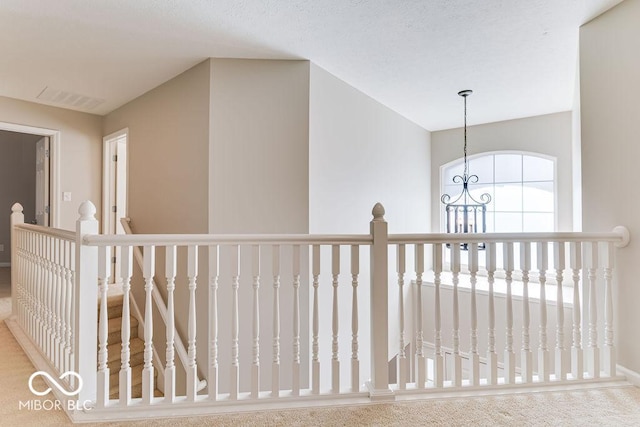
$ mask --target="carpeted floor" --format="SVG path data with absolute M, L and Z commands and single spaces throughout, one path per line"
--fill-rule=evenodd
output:
M 222 426 L 421 426 L 425 425 L 446 426 L 640 426 L 640 389 L 633 387 L 620 387 L 561 392 L 541 392 L 505 395 L 439 399 L 341 407 L 269 411 L 201 417 L 150 420 L 122 423 L 102 423 L 101 426 Z M 63 411 L 30 411 L 24 408 L 19 411 L 19 403 L 33 398 L 27 386 L 27 380 L 35 370 L 3 321 L 10 313 L 10 298 L 0 298 L 0 426 L 58 426 L 71 424 Z M 35 384 L 40 389 L 46 385 Z

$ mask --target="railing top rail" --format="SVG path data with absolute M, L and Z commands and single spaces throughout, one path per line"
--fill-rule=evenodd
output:
M 387 241 L 392 244 L 409 244 L 422 243 L 426 244 L 443 243 L 479 243 L 502 242 L 611 242 L 625 244 L 628 237 L 617 229 L 612 232 L 546 232 L 524 233 L 441 233 L 415 234 L 390 234 Z
M 90 246 L 119 246 L 123 245 L 140 246 L 150 245 L 165 246 L 173 245 L 180 246 L 198 245 L 198 246 L 243 244 L 241 245 L 258 244 L 285 245 L 372 245 L 372 239 L 370 235 L 326 235 L 284 234 L 280 235 L 272 234 L 247 235 L 225 234 L 131 234 L 129 235 L 88 235 L 83 237 L 83 244 Z
M 37 225 L 23 223 L 25 224 L 16 224 L 15 228 L 39 233 L 45 235 L 73 242 L 76 240 L 76 236 L 75 232 L 67 230 L 59 229 Z

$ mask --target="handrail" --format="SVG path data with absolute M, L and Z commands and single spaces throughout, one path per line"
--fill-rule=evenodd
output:
M 72 231 L 41 226 L 40 225 L 30 224 L 22 223 L 24 224 L 16 224 L 14 227 L 18 229 L 26 230 L 40 233 L 49 236 L 73 242 L 75 242 L 76 238 L 76 233 Z
M 285 234 L 281 235 L 269 234 L 247 235 L 221 234 L 126 234 L 124 235 L 85 235 L 83 241 L 83 245 L 94 246 L 137 245 L 155 245 L 159 246 L 176 245 L 180 246 L 193 245 L 238 244 L 298 244 L 321 245 L 326 244 L 353 245 L 372 245 L 372 239 L 370 235 L 325 235 Z
M 625 227 L 619 226 L 609 233 L 597 232 L 552 232 L 508 233 L 439 233 L 417 234 L 388 234 L 388 241 L 390 244 L 435 243 L 483 243 L 495 241 L 498 242 L 577 242 L 588 241 L 615 242 L 617 247 L 623 247 L 627 245 L 629 241 L 629 232 Z
M 153 284 L 152 295 L 165 326 L 167 325 L 167 307 L 158 289 L 154 280 L 152 279 Z M 188 353 L 176 328 L 174 326 L 174 335 L 179 339 L 175 339 L 174 342 L 178 356 L 184 368 L 186 369 L 188 365 Z M 142 252 L 138 246 L 134 246 L 134 256 L 139 267 L 142 268 L 143 262 L 143 257 Z M 128 235 L 134 235 L 129 223 L 131 218 L 121 218 L 121 223 L 125 232 Z M 207 380 L 199 380 L 197 390 L 199 391 L 203 389 L 207 386 Z

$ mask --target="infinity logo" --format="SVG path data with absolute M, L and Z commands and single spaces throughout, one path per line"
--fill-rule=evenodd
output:
M 72 392 L 68 392 L 59 382 L 48 373 L 44 371 L 37 371 L 32 374 L 29 379 L 28 384 L 30 391 L 35 395 L 40 396 L 44 396 L 51 392 L 52 389 L 50 387 L 43 391 L 38 391 L 34 389 L 33 385 L 33 381 L 35 377 L 39 375 L 44 377 L 55 387 L 62 393 L 67 396 L 72 396 L 77 394 L 81 391 L 83 384 L 81 376 L 77 373 L 73 371 L 68 371 L 62 374 L 58 379 L 62 380 L 69 376 L 73 376 L 77 379 L 77 383 L 78 387 L 76 391 Z

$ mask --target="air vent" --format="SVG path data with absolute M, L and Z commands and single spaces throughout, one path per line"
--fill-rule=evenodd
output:
M 70 107 L 86 110 L 91 110 L 104 102 L 103 99 L 94 98 L 84 95 L 74 93 L 67 91 L 45 87 L 43 91 L 36 98 L 51 103 L 58 104 Z

